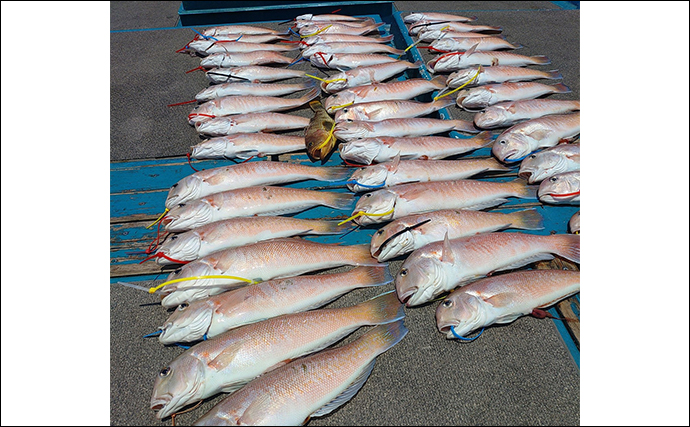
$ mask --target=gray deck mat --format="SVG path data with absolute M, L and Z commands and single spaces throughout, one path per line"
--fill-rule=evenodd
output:
M 436 329 L 434 315 L 437 302 L 418 308 L 406 309 L 406 325 L 411 331 L 404 340 L 379 358 L 371 376 L 360 392 L 348 403 L 328 416 L 310 421 L 309 425 L 495 425 L 570 425 L 579 424 L 579 372 L 552 321 L 523 318 L 508 326 L 488 328 L 476 342 L 464 343 L 445 339 Z M 166 29 L 153 31 L 111 32 L 111 161 L 184 155 L 199 138 L 185 120 L 192 106 L 166 107 L 169 103 L 189 100 L 207 84 L 201 72 L 183 74 L 198 65 L 198 59 L 173 53 L 194 36 L 190 29 Z M 170 420 L 159 422 L 148 407 L 155 375 L 184 350 L 176 347 L 163 347 L 155 338 L 141 339 L 143 335 L 154 331 L 168 316 L 159 306 L 139 307 L 155 299 L 137 290 L 111 286 L 111 425 L 171 425 Z M 519 53 L 548 55 L 553 64 L 538 69 L 559 69 L 573 93 L 561 95 L 561 99 L 579 99 L 579 11 L 559 10 L 550 2 L 520 3 L 520 10 L 514 10 L 514 2 L 469 2 L 461 10 L 473 10 L 481 18 L 477 23 L 503 26 L 506 37 L 525 46 Z M 159 22 L 154 13 L 134 14 L 131 22 L 120 14 L 133 14 L 126 6 L 111 6 L 111 28 L 116 30 L 130 22 L 129 28 L 157 28 L 170 26 L 169 5 L 162 8 Z M 398 10 L 451 11 L 459 2 L 396 2 Z M 334 302 L 333 307 L 352 305 L 393 287 L 389 285 L 383 288 L 355 291 Z M 177 425 L 190 425 L 222 398 L 216 397 L 189 413 L 177 416 Z M 402 264 L 398 261 L 391 264 L 391 273 L 396 274 Z M 467 113 L 452 108 L 453 114 L 465 119 Z M 344 341 L 361 336 L 362 329 Z

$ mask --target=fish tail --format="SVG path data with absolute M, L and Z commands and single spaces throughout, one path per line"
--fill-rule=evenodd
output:
M 315 234 L 328 234 L 328 235 L 344 233 L 352 228 L 350 224 L 338 225 L 338 221 L 314 220 L 308 233 Z
M 392 41 L 394 37 L 393 35 L 389 35 L 384 37 L 379 37 L 375 38 L 377 42 L 381 42 L 386 43 Z
M 561 83 L 560 83 L 553 86 L 553 89 L 555 93 L 570 93 L 571 91 L 571 89 L 567 86 Z
M 563 77 L 559 70 L 550 70 L 552 71 L 545 72 L 546 76 L 545 78 L 550 79 L 562 79 Z
M 449 107 L 455 104 L 455 100 L 451 98 L 446 97 L 445 99 L 443 98 L 437 100 L 432 102 L 433 106 L 439 109 Z
M 424 61 L 420 60 L 418 60 L 413 63 L 411 63 L 410 68 L 420 68 L 424 66 Z M 445 84 L 444 85 L 445 87 Z
M 373 328 L 363 335 L 360 339 L 365 348 L 370 348 L 378 354 L 380 354 L 393 347 L 404 338 L 408 331 L 404 324 L 404 319 L 400 319 L 391 323 L 379 325 Z
M 302 104 L 304 104 L 313 100 L 319 96 L 321 91 L 319 87 L 314 87 L 308 92 L 299 99 Z
M 386 324 L 405 318 L 404 306 L 399 300 L 395 291 L 392 290 L 355 306 L 362 315 L 372 324 Z
M 468 121 L 456 119 L 457 120 L 453 120 L 454 124 L 454 130 L 463 132 L 474 133 L 478 133 L 481 131 L 475 127 L 472 121 Z
M 397 55 L 401 55 L 405 53 L 405 51 L 403 50 L 392 48 L 388 51 L 392 54 Z
M 517 43 L 508 43 L 512 49 L 520 49 L 525 47 L 524 45 Z
M 527 230 L 540 230 L 544 229 L 544 218 L 534 209 L 529 209 L 508 214 L 510 217 L 511 224 L 511 228 L 515 228 Z
M 502 32 L 502 27 L 498 26 L 483 26 L 482 28 L 486 31 L 495 31 Z
M 390 272 L 388 265 L 380 267 L 358 267 L 350 272 L 353 274 L 352 281 L 363 287 L 372 287 L 384 285 L 393 281 L 393 277 Z
M 549 58 L 543 55 L 535 55 L 537 56 L 532 56 L 531 58 L 536 64 L 543 65 L 550 64 L 551 62 Z
M 348 252 L 348 260 L 351 265 L 363 266 L 376 267 L 380 267 L 388 265 L 386 264 L 380 263 L 373 257 L 370 252 L 370 244 L 362 244 L 360 245 L 353 245 L 347 246 Z
M 353 173 L 353 169 L 346 167 L 321 167 L 321 171 L 320 175 L 322 181 L 333 182 L 343 181 L 348 179 Z
M 507 167 L 501 163 L 495 158 L 491 157 L 486 159 L 483 163 L 486 164 L 488 172 L 489 171 L 495 171 L 508 172 L 514 170 L 511 168 Z
M 472 138 L 472 142 L 475 142 L 479 148 L 482 148 L 493 144 L 494 140 L 492 132 L 488 131 L 483 131 L 476 136 Z
M 537 198 L 538 186 L 529 186 L 526 180 L 518 178 L 508 183 L 514 186 L 515 194 L 516 197 L 528 199 Z
M 340 210 L 350 210 L 355 199 L 353 194 L 341 193 L 328 193 L 326 197 L 325 205 L 332 208 Z
M 435 85 L 438 89 L 442 89 L 446 87 L 447 76 L 443 75 L 439 75 L 439 76 L 434 77 L 430 82 Z
M 549 235 L 548 237 L 553 240 L 553 244 L 554 248 L 552 249 L 554 253 L 568 260 L 580 264 L 580 235 L 570 234 Z

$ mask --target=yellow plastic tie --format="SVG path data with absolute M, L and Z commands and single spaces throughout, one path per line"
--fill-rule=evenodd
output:
M 205 276 L 198 276 L 183 278 L 175 279 L 162 283 L 155 287 L 149 288 L 148 292 L 152 294 L 156 292 L 159 289 L 170 284 L 185 281 L 201 279 L 208 279 L 225 278 L 234 279 L 246 282 L 252 284 L 260 283 L 253 280 L 243 278 L 234 276 L 220 275 L 209 275 Z
M 449 95 L 463 88 L 471 83 L 477 78 L 481 71 L 481 64 L 478 68 L 477 72 L 469 81 L 457 88 L 451 91 L 433 98 L 434 102 L 435 101 L 441 98 Z
M 450 28 L 450 25 L 448 25 L 444 27 L 439 30 L 440 31 L 444 31 Z
M 421 39 L 416 42 L 415 42 L 407 47 L 397 58 L 399 58 L 403 56 L 406 52 L 421 42 L 422 42 L 422 39 Z
M 331 106 L 330 109 L 333 110 L 344 108 L 352 105 L 356 102 L 354 101 L 351 102 L 343 105 Z
M 301 38 L 305 38 L 317 35 L 324 31 L 333 25 L 334 24 L 330 24 L 325 27 L 319 30 L 314 33 L 307 35 L 300 36 Z
M 305 74 L 305 76 L 313 78 L 321 81 L 327 83 L 331 83 L 337 81 L 347 81 L 347 79 L 345 78 L 340 78 L 328 80 L 323 79 L 319 77 L 308 74 Z
M 319 150 L 325 146 L 330 140 L 333 136 L 334 129 L 336 125 L 336 124 L 334 121 L 332 128 L 324 142 L 322 143 L 318 146 L 313 149 L 315 150 Z
M 394 208 L 392 208 L 388 211 L 383 213 L 376 214 L 372 213 L 367 213 L 363 211 L 359 211 L 354 215 L 347 219 L 337 224 L 339 226 L 350 221 L 355 219 L 361 216 L 385 216 L 394 212 Z
M 169 210 L 167 207 L 165 210 L 153 223 L 146 227 L 147 230 L 159 222 L 165 215 Z

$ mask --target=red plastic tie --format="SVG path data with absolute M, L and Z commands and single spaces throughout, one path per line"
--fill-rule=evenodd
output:
M 245 163 L 249 161 L 255 157 L 257 156 L 251 156 L 251 157 L 247 159 L 240 163 L 240 164 Z
M 166 105 L 169 107 L 183 105 L 191 103 L 197 102 L 196 98 L 195 100 L 193 100 L 177 103 Z
M 143 260 L 138 264 L 140 264 L 153 258 L 164 258 L 168 260 L 176 263 L 185 264 L 191 262 L 189 261 L 183 261 L 174 259 L 168 256 L 161 252 L 152 255 Z
M 205 68 L 201 66 L 197 67 L 193 69 L 189 70 L 185 72 L 187 74 L 197 70 L 205 70 Z
M 191 153 L 187 153 L 186 155 L 188 160 L 188 162 L 190 166 L 195 172 L 200 172 L 192 166 L 191 161 Z
M 340 159 L 348 166 L 355 167 L 365 167 L 369 165 L 360 164 L 356 164 L 350 163 L 344 159 Z
M 332 13 L 336 13 L 342 10 L 343 9 L 337 9 L 337 10 L 330 12 Z
M 325 66 L 328 66 L 328 60 L 327 62 L 324 56 L 323 57 L 323 52 L 316 52 L 317 55 L 319 55 L 324 63 Z
M 552 197 L 568 197 L 575 196 L 580 194 L 580 191 L 576 191 L 578 192 L 563 194 L 551 194 Z

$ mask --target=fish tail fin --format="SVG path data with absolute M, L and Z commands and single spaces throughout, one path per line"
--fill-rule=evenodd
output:
M 531 58 L 536 64 L 543 65 L 550 64 L 551 62 L 549 58 L 544 55 L 535 55 L 537 56 L 532 56 Z
M 313 87 L 312 89 L 301 97 L 300 98 L 301 103 L 304 104 L 308 102 L 310 102 L 319 96 L 321 92 L 319 87 Z
M 503 30 L 501 26 L 484 26 L 484 29 L 490 31 L 495 31 L 502 32 L 502 30 Z
M 393 35 L 387 35 L 389 36 L 381 37 L 374 37 L 375 41 L 378 42 L 386 43 L 392 41 L 394 37 Z
M 341 193 L 329 193 L 326 200 L 325 205 L 332 208 L 340 210 L 348 210 L 352 208 L 352 205 L 355 199 L 353 194 Z
M 473 122 L 471 121 L 462 120 L 456 119 L 457 120 L 453 120 L 454 124 L 454 130 L 463 132 L 472 133 L 478 133 L 481 131 L 475 127 Z
M 443 89 L 447 86 L 446 81 L 447 83 L 447 76 L 443 75 L 438 75 L 429 81 L 433 84 L 439 89 Z
M 379 263 L 377 259 L 373 257 L 370 252 L 370 244 L 362 244 L 360 245 L 353 245 L 347 246 L 349 260 L 349 264 L 358 266 L 379 267 L 387 266 L 389 264 Z
M 525 46 L 519 43 L 509 43 L 512 49 L 521 49 L 525 47 Z
M 410 68 L 420 68 L 424 66 L 424 61 L 422 60 L 418 60 L 413 63 L 410 63 L 409 69 Z M 444 85 L 445 87 L 445 84 Z
M 580 235 L 570 234 L 558 234 L 549 236 L 548 237 L 553 240 L 553 253 L 554 253 L 568 260 L 580 264 Z
M 384 285 L 393 281 L 393 277 L 387 265 L 379 267 L 358 267 L 352 270 L 351 269 L 352 277 L 352 282 L 357 284 L 362 287 L 372 287 Z
M 515 194 L 516 197 L 528 199 L 537 198 L 538 186 L 529 186 L 526 180 L 521 178 L 517 178 L 509 183 L 514 186 Z
M 545 78 L 550 79 L 562 79 L 563 77 L 559 70 L 550 70 L 552 71 L 545 72 L 546 76 Z
M 356 307 L 367 320 L 371 324 L 377 325 L 390 323 L 405 318 L 404 307 L 399 300 L 395 291 L 393 290 L 377 296 L 354 307 Z
M 455 104 L 455 99 L 449 98 L 450 97 L 445 97 L 432 102 L 432 105 L 438 109 L 449 107 Z
M 540 230 L 544 229 L 544 218 L 534 209 L 530 209 L 507 214 L 510 216 L 511 224 L 510 228 L 515 228 L 527 230 Z
M 561 83 L 560 83 L 553 86 L 554 89 L 553 89 L 555 93 L 570 93 L 571 91 L 571 89 L 567 86 Z
M 383 324 L 375 327 L 370 330 L 360 338 L 364 342 L 366 342 L 365 348 L 371 348 L 376 349 L 376 353 L 380 354 L 391 348 L 403 339 L 408 332 L 408 330 L 404 324 L 404 319 L 400 319 L 398 320 L 387 324 Z
M 326 234 L 331 235 L 344 233 L 352 228 L 350 224 L 338 225 L 338 221 L 317 220 L 313 220 L 311 227 L 309 231 L 310 234 Z
M 401 55 L 405 53 L 405 51 L 400 49 L 391 48 L 389 52 L 391 53 L 389 54 L 400 55 Z
M 492 145 L 494 140 L 492 132 L 488 131 L 483 131 L 471 139 L 479 148 L 488 147 L 486 146 Z
M 491 157 L 486 159 L 484 163 L 487 167 L 487 171 L 494 171 L 509 172 L 513 170 L 513 169 L 504 165 L 495 158 Z
M 321 180 L 329 182 L 335 182 L 347 180 L 351 176 L 353 172 L 353 168 L 343 167 L 337 167 L 321 167 Z

